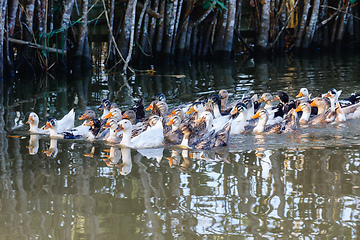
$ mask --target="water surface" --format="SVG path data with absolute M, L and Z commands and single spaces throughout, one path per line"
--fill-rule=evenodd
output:
M 117 74 L 107 75 L 103 69 L 97 68 L 87 76 L 54 76 L 49 75 L 14 79 L 4 86 L 6 92 L 1 110 L 0 125 L 4 131 L 0 135 L 0 239 L 174 239 L 215 238 L 219 236 L 249 238 L 360 238 L 359 220 L 360 120 L 356 119 L 340 124 L 300 128 L 294 133 L 256 136 L 250 133 L 231 137 L 228 147 L 202 152 L 165 146 L 159 149 L 138 150 L 121 148 L 100 142 L 88 142 L 80 140 L 52 140 L 46 136 L 29 135 L 25 122 L 31 110 L 38 112 L 43 124 L 48 116 L 59 118 L 74 106 L 79 117 L 86 108 L 94 109 L 100 115 L 98 108 L 102 99 L 108 98 L 122 109 L 126 109 L 142 97 L 148 105 L 159 91 L 165 93 L 171 107 L 226 89 L 231 93 L 230 101 L 238 100 L 245 94 L 276 93 L 281 90 L 286 91 L 293 99 L 301 87 L 307 87 L 314 96 L 325 92 L 331 87 L 344 91 L 341 96 L 345 97 L 360 90 L 360 57 L 338 57 L 307 59 L 293 59 L 289 58 L 227 62 L 222 64 L 156 65 L 154 75 L 139 72 L 136 76 L 128 78 Z

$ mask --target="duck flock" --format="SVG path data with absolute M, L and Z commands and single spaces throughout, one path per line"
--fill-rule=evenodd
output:
M 268 93 L 262 94 L 260 98 L 256 94 L 252 96 L 243 96 L 241 100 L 229 102 L 229 93 L 225 90 L 220 90 L 218 94 L 212 94 L 206 99 L 198 99 L 193 102 L 181 105 L 169 110 L 165 95 L 161 93 L 157 94 L 156 98 L 145 110 L 143 98 L 133 107 L 124 111 L 115 106 L 107 99 L 103 100 L 99 109 L 103 112 L 99 118 L 94 110 L 86 110 L 79 119 L 84 121 L 80 126 L 74 127 L 75 113 L 73 109 L 60 120 L 53 118 L 48 119 L 45 126 L 39 128 L 39 117 L 35 112 L 30 113 L 27 123 L 30 125 L 30 132 L 34 134 L 49 134 L 51 139 L 85 139 L 89 141 L 104 141 L 112 145 L 118 145 L 122 147 L 137 148 L 153 148 L 168 145 L 177 145 L 183 148 L 192 149 L 206 150 L 227 145 L 231 135 L 247 133 L 260 134 L 269 134 L 274 133 L 278 134 L 295 131 L 299 125 L 329 124 L 336 122 L 343 122 L 347 120 L 360 117 L 360 92 L 342 100 L 338 100 L 341 92 L 332 88 L 326 93 L 312 99 L 307 88 L 302 88 L 294 100 L 290 100 L 288 94 L 282 91 L 278 92 L 275 97 Z

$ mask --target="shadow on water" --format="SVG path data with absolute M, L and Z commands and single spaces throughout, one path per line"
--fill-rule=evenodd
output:
M 255 238 L 303 238 L 308 237 L 359 238 L 360 153 L 358 128 L 360 123 L 357 119 L 339 125 L 299 128 L 296 132 L 282 135 L 262 135 L 258 136 L 248 133 L 232 137 L 228 147 L 207 151 L 185 150 L 170 146 L 156 149 L 124 149 L 101 142 L 89 142 L 80 140 L 54 139 L 41 135 L 30 135 L 25 124 L 29 111 L 37 111 L 43 124 L 48 116 L 59 118 L 75 106 L 77 118 L 86 109 L 90 108 L 100 114 L 98 107 L 102 99 L 108 98 L 122 109 L 126 109 L 142 97 L 148 105 L 159 91 L 167 95 L 170 106 L 181 104 L 219 91 L 224 88 L 230 91 L 232 100 L 239 99 L 245 94 L 275 93 L 280 90 L 284 90 L 294 97 L 301 87 L 306 87 L 314 94 L 326 92 L 331 87 L 342 89 L 344 96 L 360 89 L 359 74 L 359 57 L 342 59 L 325 58 L 311 59 L 291 59 L 287 58 L 258 61 L 253 60 L 219 64 L 202 63 L 189 66 L 155 66 L 155 75 L 141 74 L 129 78 L 116 74 L 108 75 L 98 70 L 90 76 L 44 76 L 34 79 L 23 77 L 1 86 L 6 94 L 0 105 L 0 228 L 3 238 L 12 239 L 32 238 L 45 239 L 106 239 L 141 239 L 145 238 L 166 239 L 181 238 L 188 239 L 227 236 L 240 236 Z

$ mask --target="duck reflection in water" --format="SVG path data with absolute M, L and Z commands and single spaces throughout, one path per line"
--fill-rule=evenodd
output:
M 181 172 L 185 173 L 189 173 L 192 171 L 193 165 L 193 161 L 190 157 L 189 154 L 189 150 L 182 150 L 180 155 L 178 150 L 173 149 L 171 157 L 167 158 L 169 161 L 169 166 L 173 168 L 178 167 Z M 181 163 L 181 155 L 182 156 L 183 160 Z
M 50 139 L 50 146 L 48 150 L 43 150 L 44 153 L 49 157 L 55 158 L 57 155 L 58 154 L 57 139 Z
M 117 164 L 116 167 L 118 167 L 118 170 L 121 175 L 127 175 L 131 172 L 132 168 L 132 162 L 131 153 L 131 149 L 129 148 L 122 148 L 121 151 L 122 158 L 122 162 L 121 164 Z
M 34 155 L 38 153 L 39 145 L 39 135 L 35 134 L 31 134 L 29 140 L 29 145 L 27 147 L 29 151 L 29 153 L 30 155 Z
M 121 157 L 121 152 L 119 148 L 119 147 L 112 146 L 109 150 L 104 150 L 105 152 L 109 152 L 109 154 L 108 155 L 104 155 L 105 159 L 103 159 L 107 166 L 109 167 L 113 167 L 120 161 Z

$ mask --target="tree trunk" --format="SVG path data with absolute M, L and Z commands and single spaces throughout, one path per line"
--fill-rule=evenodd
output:
M 109 45 L 108 50 L 108 54 L 106 64 L 108 68 L 110 68 L 115 65 L 116 59 L 116 54 L 114 42 L 113 43 L 112 37 L 114 34 L 114 20 L 115 4 L 115 0 L 111 0 L 107 3 L 109 3 L 109 11 L 108 9 L 109 15 L 109 25 L 108 43 Z
M 19 3 L 19 1 L 17 0 L 11 0 L 10 2 L 9 0 L 8 13 L 8 18 L 9 32 L 9 36 L 12 36 L 14 32 L 16 20 L 16 15 Z
M 172 45 L 171 51 L 171 55 L 175 55 L 176 41 L 179 35 L 178 30 L 178 28 L 180 23 L 181 11 L 182 13 L 183 0 L 179 0 L 176 16 L 176 19 L 174 29 L 174 35 Z
M 159 13 L 161 17 L 159 20 L 158 25 L 157 33 L 157 37 L 155 45 L 155 49 L 157 54 L 161 53 L 162 48 L 162 44 L 164 32 L 164 16 L 165 10 L 166 0 L 159 0 L 161 1 L 159 9 Z
M 228 12 L 227 25 L 225 33 L 224 44 L 224 48 L 225 54 L 228 55 L 223 57 L 228 58 L 229 58 L 233 50 L 233 46 L 234 32 L 235 27 L 236 7 L 236 0 L 230 0 L 228 4 Z
M 132 46 L 130 46 L 131 42 L 130 44 L 131 37 L 134 33 L 135 17 L 137 0 L 129 0 L 127 6 L 124 18 L 124 22 L 121 33 L 120 37 L 119 44 L 120 51 L 124 59 L 128 57 L 127 56 L 131 55 L 130 48 L 132 48 Z
M 315 33 L 316 27 L 318 20 L 319 12 L 320 0 L 314 0 L 312 11 L 312 13 L 308 27 L 306 31 L 306 34 L 304 38 L 303 44 L 303 48 L 308 48 L 311 43 Z
M 260 52 L 262 52 L 266 50 L 268 45 L 269 34 L 270 24 L 270 0 L 265 0 L 264 3 L 263 7 L 262 5 L 261 23 L 260 30 L 257 43 L 257 47 L 259 48 Z
M 154 38 L 156 30 L 156 26 L 157 18 L 153 17 L 151 17 L 151 19 L 149 29 L 149 41 L 151 45 L 152 47 L 154 43 Z M 156 12 L 158 12 L 159 4 L 159 0 L 154 0 L 153 6 L 153 10 Z
M 67 43 L 66 45 L 67 38 L 67 34 L 68 28 L 70 24 L 70 20 L 71 14 L 74 4 L 75 0 L 66 0 L 64 7 L 64 10 L 61 21 L 61 27 L 62 31 L 60 35 L 60 45 L 62 49 L 66 51 L 66 53 L 68 52 L 67 49 Z M 65 58 L 67 54 L 63 54 L 63 58 Z
M 47 9 L 47 1 L 43 0 L 38 0 L 37 2 L 38 6 L 37 15 L 38 27 L 37 36 L 39 36 L 39 44 L 44 45 L 45 35 L 46 31 L 46 27 Z
M 349 0 L 346 0 L 345 5 L 346 9 L 343 11 L 346 13 L 341 13 L 341 18 L 339 27 L 338 31 L 337 38 L 336 37 L 338 43 L 341 44 L 346 28 L 348 17 L 348 13 L 347 15 L 349 8 Z
M 0 20 L 0 61 L 0 90 L 4 90 L 2 88 L 3 84 L 4 68 L 4 56 L 3 51 L 4 53 L 5 35 L 5 27 L 6 17 L 5 19 L 6 14 L 7 4 L 7 0 L 0 0 L 0 4 L 1 10 L 0 8 L 1 13 Z M 0 92 L 1 94 L 0 98 L 2 98 L 3 94 L 3 92 Z M 1 104 L 2 102 L 2 101 L 0 102 Z M 1 128 L 0 130 L 1 132 Z
M 228 13 L 229 9 L 227 8 L 228 9 L 223 9 L 220 17 L 218 21 L 217 26 L 216 33 L 214 41 L 214 52 L 215 58 L 221 56 L 224 50 L 224 38 L 226 30 Z M 228 3 L 229 0 L 227 0 Z
M 165 43 L 164 47 L 163 52 L 167 57 L 170 56 L 171 52 L 174 35 L 176 19 L 176 15 L 178 3 L 178 0 L 173 0 L 175 1 L 167 1 L 166 7 L 166 11 L 165 18 L 166 16 L 165 23 Z
M 297 38 L 295 43 L 295 47 L 300 48 L 301 46 L 304 33 L 305 30 L 307 25 L 307 21 L 309 10 L 311 5 L 310 4 L 310 0 L 305 0 L 304 2 L 303 13 L 301 19 L 300 27 L 298 32 L 297 34 Z

